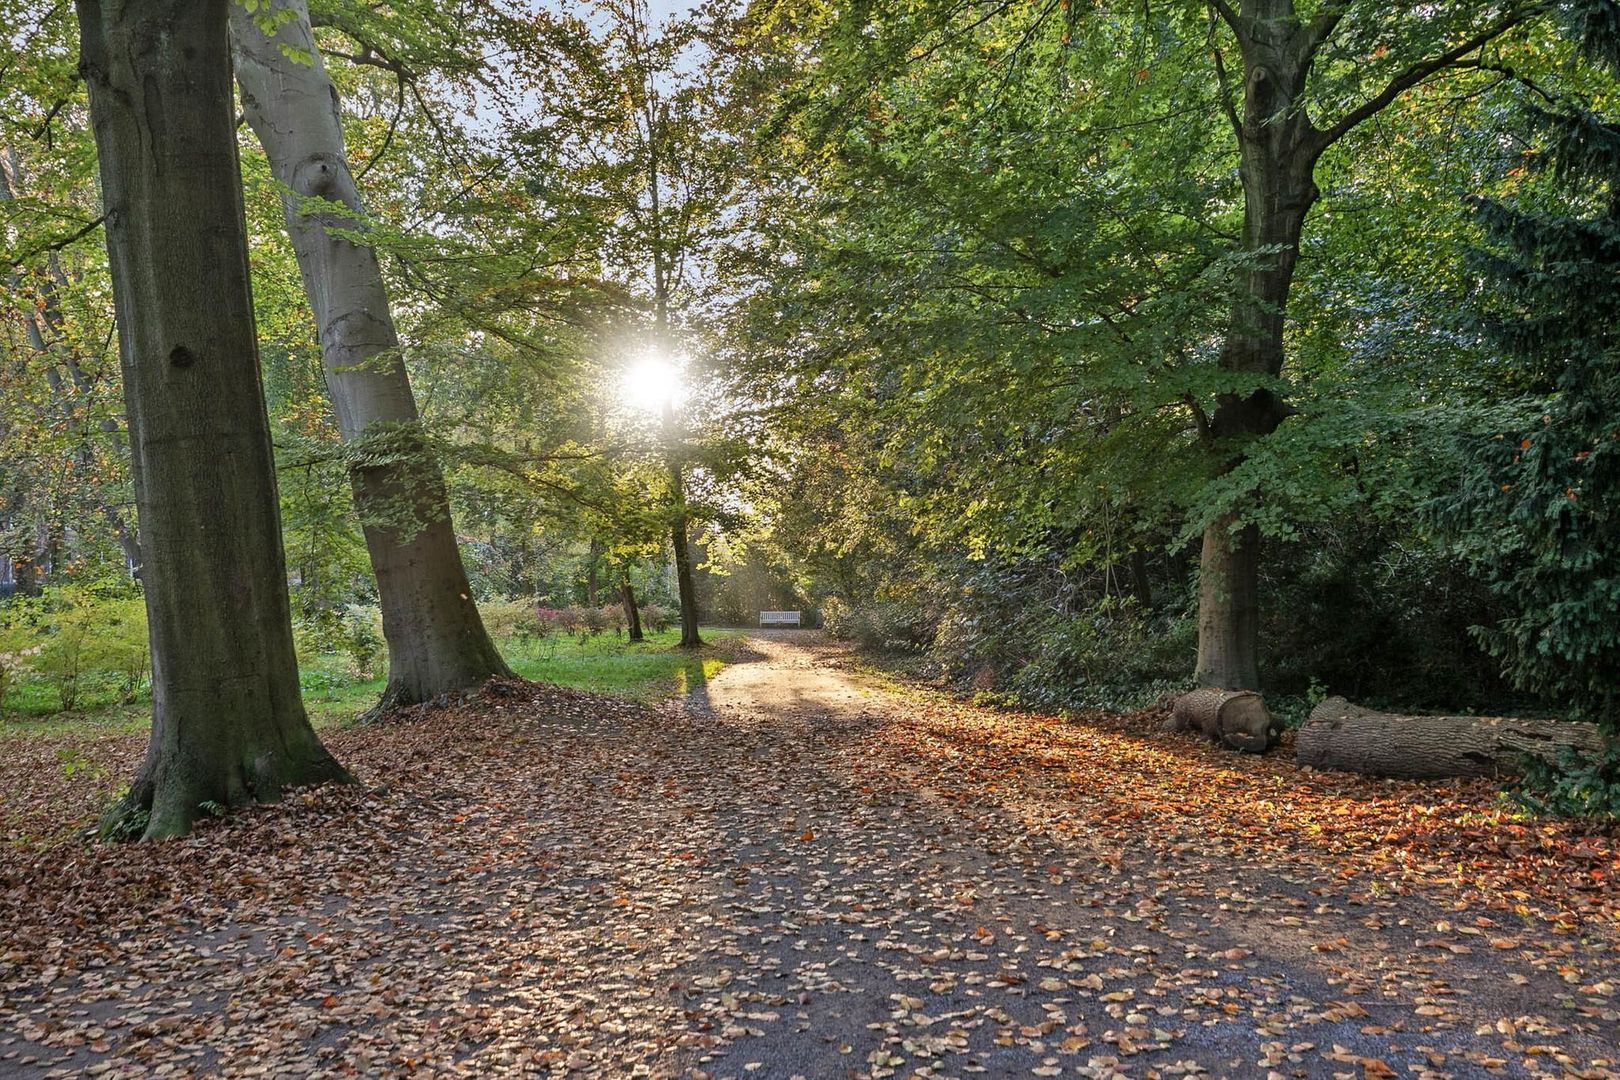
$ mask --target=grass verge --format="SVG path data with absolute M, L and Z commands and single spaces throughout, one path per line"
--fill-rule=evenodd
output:
M 723 667 L 732 648 L 742 637 L 741 632 L 706 628 L 703 632 L 706 646 L 695 652 L 678 648 L 678 629 L 648 634 L 647 643 L 632 645 L 617 635 L 603 633 L 582 641 L 572 636 L 502 643 L 502 651 L 515 672 L 526 679 L 651 702 L 698 688 Z M 134 701 L 69 712 L 51 712 L 43 687 L 25 684 L 6 700 L 9 708 L 0 719 L 0 736 L 37 734 L 52 735 L 91 731 L 108 735 L 145 732 L 151 717 L 149 694 Z M 346 674 L 343 657 L 323 656 L 303 665 L 300 673 L 306 708 L 317 730 L 347 723 L 376 703 L 385 685 L 384 678 L 356 681 Z

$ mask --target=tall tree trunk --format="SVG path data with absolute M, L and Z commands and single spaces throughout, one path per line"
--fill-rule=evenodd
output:
M 601 547 L 599 541 L 593 538 L 590 542 L 589 547 L 587 573 L 587 602 L 589 607 L 596 608 L 600 605 L 600 593 L 599 568 Z
M 349 778 L 316 738 L 304 711 L 297 678 L 269 430 L 258 363 L 236 142 L 227 19 L 229 0 L 78 0 L 82 61 L 99 158 L 132 453 L 152 651 L 154 715 L 149 751 L 127 797 L 106 821 L 156 839 L 186 833 L 206 802 L 228 806 L 275 800 L 287 786 Z
M 1222 369 L 1267 380 L 1279 377 L 1283 366 L 1285 317 L 1305 218 L 1319 195 L 1312 174 L 1324 144 L 1301 104 L 1312 55 L 1309 39 L 1294 16 L 1292 0 L 1250 0 L 1237 27 L 1245 75 L 1242 110 L 1236 124 L 1245 215 L 1242 250 L 1250 261 L 1240 281 L 1218 361 Z M 1253 527 L 1232 528 L 1239 515 L 1232 511 L 1215 517 L 1204 530 L 1200 593 L 1197 680 L 1203 686 L 1257 690 L 1259 651 L 1259 535 Z M 1218 472 L 1229 471 L 1240 463 L 1247 444 L 1274 431 L 1294 411 L 1271 388 L 1261 386 L 1246 394 L 1222 394 L 1207 429 Z
M 1219 361 L 1225 371 L 1251 375 L 1260 383 L 1280 376 L 1284 360 L 1284 322 L 1305 219 L 1320 194 L 1313 177 L 1316 162 L 1328 147 L 1436 73 L 1470 62 L 1467 57 L 1516 27 L 1547 14 L 1551 5 L 1532 1 L 1470 6 L 1481 13 L 1469 32 L 1395 73 L 1381 88 L 1322 128 L 1315 127 L 1307 109 L 1307 83 L 1317 55 L 1345 24 L 1351 4 L 1315 3 L 1303 17 L 1297 0 L 1211 0 L 1211 14 L 1229 27 L 1241 52 L 1243 86 L 1230 88 L 1220 48 L 1213 50 L 1223 100 L 1238 142 L 1245 214 L 1241 251 L 1250 261 L 1233 306 Z M 1221 578 L 1214 588 L 1201 588 L 1199 682 L 1220 687 L 1253 687 L 1258 663 L 1259 540 L 1250 529 L 1232 532 L 1232 512 L 1211 520 L 1204 533 L 1203 566 Z M 1221 395 L 1214 415 L 1202 426 L 1219 472 L 1239 465 L 1249 443 L 1270 434 L 1293 410 L 1262 384 L 1247 395 Z M 1241 102 L 1232 102 L 1232 90 L 1241 91 Z
M 628 640 L 632 643 L 639 643 L 645 640 L 633 587 L 627 570 L 622 577 L 620 591 L 628 628 Z
M 1200 574 L 1197 680 L 1201 686 L 1251 690 L 1258 687 L 1257 650 L 1259 611 L 1258 594 L 1259 530 L 1251 525 L 1232 529 L 1237 515 L 1225 514 L 1210 525 L 1204 535 Z
M 681 629 L 680 647 L 695 648 L 703 644 L 699 632 L 698 613 L 689 547 L 689 517 L 686 509 L 684 476 L 680 458 L 674 445 L 675 420 L 673 404 L 666 401 L 664 408 L 664 425 L 666 448 L 674 502 L 671 535 L 676 570 Z
M 284 200 L 285 218 L 319 333 L 327 381 L 344 441 L 360 445 L 362 457 L 351 469 L 351 482 L 379 592 L 391 672 L 378 711 L 480 686 L 492 677 L 512 675 L 483 626 L 457 546 L 443 474 L 421 440 L 419 420 L 375 251 L 330 232 L 363 227 L 363 206 L 347 160 L 337 96 L 314 42 L 306 0 L 287 0 L 282 6 L 293 15 L 268 39 L 241 4 L 232 5 L 232 29 L 245 117 L 266 150 L 275 177 L 291 191 Z M 365 447 L 378 444 L 387 451 L 387 464 L 367 464 Z M 305 199 L 323 200 L 319 207 L 306 208 Z M 284 46 L 311 62 L 289 58 Z

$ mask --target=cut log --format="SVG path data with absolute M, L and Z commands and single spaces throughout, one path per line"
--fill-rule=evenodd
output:
M 1280 735 L 1280 727 L 1269 714 L 1260 695 L 1254 691 L 1202 688 L 1176 698 L 1172 710 L 1171 730 L 1198 731 L 1229 749 L 1261 754 L 1274 746 Z
M 1563 746 L 1588 754 L 1602 750 L 1605 739 L 1595 724 L 1496 717 L 1409 715 L 1384 713 L 1353 705 L 1341 697 L 1331 697 L 1316 707 L 1297 735 L 1296 754 L 1300 764 L 1373 776 L 1409 779 L 1431 779 L 1455 777 L 1505 777 L 1516 775 L 1526 754 L 1555 763 Z

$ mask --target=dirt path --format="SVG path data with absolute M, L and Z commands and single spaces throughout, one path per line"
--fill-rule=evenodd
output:
M 0 1074 L 444 1075 L 541 1075 L 775 1077 L 1214 1075 L 1240 1077 L 1617 1075 L 1616 942 L 1604 897 L 1563 912 L 1536 891 L 1535 850 L 1496 859 L 1431 844 L 1424 823 L 1487 808 L 1481 790 L 1354 784 L 1301 774 L 1283 761 L 1230 758 L 1193 742 L 987 711 L 883 690 L 847 673 L 847 656 L 812 635 L 763 634 L 688 700 L 653 709 L 517 686 L 478 705 L 335 737 L 335 750 L 379 789 L 315 791 L 270 811 L 233 818 L 178 846 L 51 850 L 0 865 Z M 1592 840 L 1601 882 L 1614 849 Z

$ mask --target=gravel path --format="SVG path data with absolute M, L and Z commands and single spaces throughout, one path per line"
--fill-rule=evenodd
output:
M 1335 787 L 1277 762 L 1231 759 L 1193 742 L 981 710 L 882 688 L 850 673 L 848 656 L 811 633 L 754 636 L 738 659 L 681 702 L 653 709 L 516 686 L 477 705 L 334 737 L 334 749 L 378 788 L 320 790 L 161 848 L 84 849 L 77 862 L 0 863 L 0 896 L 57 892 L 49 902 L 15 906 L 0 946 L 0 1075 L 542 1075 L 766 1077 L 1149 1076 L 1314 1077 L 1616 1075 L 1615 936 L 1586 920 L 1559 933 L 1513 898 L 1488 900 L 1477 877 L 1443 875 L 1388 839 L 1422 815 L 1421 791 Z

